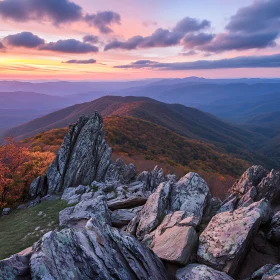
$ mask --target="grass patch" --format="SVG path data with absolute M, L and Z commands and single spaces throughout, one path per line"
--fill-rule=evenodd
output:
M 32 208 L 25 209 L 19 210 L 15 210 L 8 215 L 0 218 L 0 260 L 8 257 L 13 254 L 15 254 L 33 245 L 33 243 L 37 241 L 47 232 L 53 230 L 58 227 L 59 223 L 59 212 L 69 206 L 67 202 L 59 199 L 54 201 L 47 201 L 43 202 L 36 206 Z

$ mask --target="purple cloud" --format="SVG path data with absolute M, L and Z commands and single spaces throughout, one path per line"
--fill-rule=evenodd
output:
M 274 54 L 276 55 L 256 56 L 242 56 L 228 59 L 214 60 L 200 60 L 192 62 L 184 62 L 164 63 L 148 60 L 144 60 L 133 62 L 127 65 L 114 66 L 115 68 L 128 69 L 140 69 L 144 68 L 160 70 L 196 70 L 209 69 L 246 68 L 280 68 L 280 54 Z
M 93 26 L 99 30 L 101 34 L 102 33 L 107 34 L 112 32 L 113 30 L 109 27 L 114 24 L 119 24 L 120 26 L 121 17 L 119 14 L 111 11 L 102 11 L 104 12 L 99 12 L 96 14 L 87 14 L 84 19 L 90 26 Z
M 95 44 L 93 43 L 98 43 L 99 39 L 99 37 L 97 36 L 91 35 L 87 35 L 83 37 L 83 42 L 88 43 L 86 42 L 90 43 Z
M 96 60 L 94 59 L 82 60 L 78 60 L 72 59 L 74 60 L 69 60 L 61 63 L 74 64 L 95 64 L 96 62 Z
M 56 42 L 52 42 L 48 43 L 41 47 L 40 46 L 40 50 L 47 50 L 56 52 L 71 53 L 89 53 L 98 52 L 98 47 L 92 45 L 87 43 L 81 42 L 77 40 L 73 39 L 68 39 L 66 40 L 60 40 Z
M 41 38 L 34 34 L 30 32 L 22 32 L 17 34 L 11 35 L 9 35 L 3 39 L 9 45 L 16 47 L 35 48 L 45 43 L 44 39 Z

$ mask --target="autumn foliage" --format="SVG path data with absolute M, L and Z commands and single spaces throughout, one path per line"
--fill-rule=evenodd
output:
M 38 176 L 44 173 L 51 162 L 53 161 L 55 154 L 51 152 L 44 152 L 33 150 L 18 143 L 9 136 L 5 141 L 4 145 L 0 147 L 0 208 L 11 206 L 16 203 L 24 200 L 27 196 L 29 187 L 32 181 Z

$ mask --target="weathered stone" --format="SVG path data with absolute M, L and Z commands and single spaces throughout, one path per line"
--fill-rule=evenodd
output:
M 259 200 L 265 198 L 266 198 L 271 201 L 278 197 L 280 194 L 280 172 L 275 170 L 272 170 L 266 177 L 262 179 L 262 181 L 258 184 L 257 189 L 257 194 L 258 192 L 256 199 Z
M 126 165 L 122 159 L 117 159 L 115 163 L 111 163 L 106 173 L 105 180 L 105 182 L 118 182 L 122 184 L 126 184 L 130 182 L 136 175 L 136 169 L 134 165 L 132 164 Z
M 255 186 L 255 187 L 260 183 L 263 178 L 267 176 L 268 172 L 266 169 L 261 166 L 253 166 L 249 168 L 233 186 L 231 192 L 232 193 L 237 193 L 243 195 L 248 192 L 251 187 Z
M 121 227 L 127 225 L 138 213 L 142 208 L 142 206 L 141 206 L 139 207 L 138 207 L 130 209 L 121 209 L 113 211 L 111 214 L 112 225 L 117 227 Z
M 141 181 L 145 183 L 145 190 L 148 191 L 154 192 L 156 189 L 160 184 L 160 183 L 168 181 L 168 180 L 164 175 L 163 170 L 158 168 L 158 166 L 154 166 L 156 167 L 150 172 L 148 171 L 144 171 L 138 175 L 137 180 L 137 181 Z
M 215 270 L 205 265 L 197 264 L 189 264 L 189 265 L 185 267 L 178 270 L 176 274 L 176 279 L 179 280 L 233 280 L 233 278 L 232 278 L 226 274 L 226 273 Z
M 215 269 L 223 271 L 230 275 L 235 275 L 240 267 L 239 265 L 241 264 L 249 249 L 253 239 L 253 236 L 261 224 L 269 221 L 271 214 L 270 204 L 265 200 L 252 204 L 248 207 L 244 208 L 240 208 L 232 212 L 226 212 L 215 215 L 204 231 L 200 236 L 199 241 L 198 257 L 199 261 L 214 268 Z
M 101 223 L 106 223 L 111 224 L 110 214 L 108 209 L 106 197 L 103 195 L 101 195 L 96 197 L 91 200 L 83 200 L 78 204 L 72 207 L 69 207 L 59 212 L 59 216 L 60 226 L 83 227 L 89 219 L 93 217 L 97 217 Z
M 271 222 L 270 225 L 270 230 L 268 234 L 268 238 L 272 243 L 276 245 L 280 245 L 280 211 L 278 211 L 273 217 Z
M 162 221 L 166 213 L 168 206 L 168 200 L 171 186 L 169 182 L 165 182 L 160 184 L 156 191 L 149 197 L 145 205 L 139 214 L 139 220 L 137 228 L 136 235 L 139 240 L 143 240 L 144 236 L 154 230 Z M 128 227 L 128 231 L 129 229 L 131 227 Z
M 31 183 L 29 191 L 29 198 L 32 200 L 36 199 L 39 195 L 39 197 L 43 197 L 47 195 L 48 191 L 47 177 L 46 175 L 42 175 L 38 177 Z
M 184 265 L 188 263 L 190 257 L 197 243 L 197 236 L 196 232 L 193 227 L 189 226 L 172 226 L 174 227 L 166 228 L 162 233 L 160 230 L 156 230 L 151 246 L 150 246 L 157 256 L 164 260 Z
M 142 210 L 138 215 L 139 217 L 132 220 L 127 229 L 129 232 L 133 233 L 137 227 L 136 233 L 137 239 L 142 240 L 145 236 L 145 235 L 150 233 L 158 227 L 168 213 L 173 213 L 177 211 L 182 211 L 181 220 L 176 219 L 176 223 L 178 223 L 182 220 L 188 217 L 196 217 L 197 225 L 198 225 L 202 217 L 204 208 L 206 204 L 209 193 L 209 189 L 205 181 L 195 173 L 189 173 L 181 178 L 177 183 L 167 182 L 161 183 L 155 192 L 148 198 L 147 202 Z
M 35 245 L 33 254 L 30 262 L 32 278 L 37 280 L 50 279 L 64 279 L 71 280 L 80 279 L 87 280 L 94 279 L 98 280 L 111 279 L 115 279 L 130 280 L 135 279 L 167 280 L 167 274 L 164 265 L 155 254 L 130 235 L 109 226 L 99 223 L 98 219 L 91 219 L 87 224 L 87 228 L 83 231 L 76 231 L 72 229 L 65 229 L 60 232 L 51 232 L 47 234 Z
M 279 280 L 280 278 L 280 264 L 276 265 L 269 264 L 267 265 L 266 265 L 254 273 L 250 279 L 251 280 Z
M 28 256 L 14 255 L 6 259 L 0 261 L 0 279 L 7 280 L 31 280 L 29 264 L 29 258 Z
M 131 197 L 122 199 L 119 198 L 113 199 L 109 201 L 108 202 L 108 206 L 110 210 L 124 209 L 137 207 L 145 204 L 147 200 L 147 198 L 143 197 Z
M 104 138 L 103 124 L 101 116 L 96 112 L 92 117 L 80 117 L 77 123 L 70 126 L 68 134 L 67 134 L 55 160 L 50 166 L 47 171 L 48 193 L 54 193 L 61 192 L 63 189 L 71 187 L 76 187 L 80 185 L 88 185 L 95 180 L 99 181 L 103 180 L 108 168 L 111 163 L 111 149 L 106 142 Z

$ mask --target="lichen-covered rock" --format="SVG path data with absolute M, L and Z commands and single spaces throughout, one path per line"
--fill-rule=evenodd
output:
M 135 208 L 129 209 L 119 209 L 112 212 L 111 215 L 112 225 L 116 227 L 121 227 L 127 225 L 138 213 L 142 208 L 142 206 L 140 206 Z
M 205 265 L 199 264 L 189 264 L 189 265 L 185 267 L 178 270 L 176 274 L 176 279 L 179 280 L 234 280 L 230 276 L 223 272 L 217 271 L 212 268 Z
M 168 201 L 170 193 L 171 185 L 168 181 L 160 184 L 156 191 L 149 197 L 145 205 L 138 215 L 139 219 L 137 228 L 136 235 L 139 240 L 143 240 L 144 236 L 154 230 L 162 221 L 166 213 L 168 206 Z M 131 227 L 129 225 L 128 229 Z M 134 219 L 132 222 L 133 223 Z
M 272 170 L 267 176 L 262 179 L 262 181 L 258 184 L 257 189 L 257 195 L 256 199 L 259 200 L 265 198 L 269 199 L 271 201 L 278 197 L 280 194 L 280 171 Z
M 98 217 L 99 221 L 103 223 L 111 224 L 111 220 L 106 198 L 104 195 L 100 195 L 90 200 L 83 200 L 79 203 L 73 207 L 69 207 L 59 212 L 59 216 L 60 226 L 83 227 L 90 218 L 94 217 Z
M 150 172 L 148 171 L 144 171 L 138 175 L 137 180 L 145 183 L 145 190 L 147 191 L 154 192 L 156 189 L 160 184 L 160 183 L 168 181 L 168 180 L 164 175 L 163 169 L 159 169 L 158 166 L 154 166 L 156 167 Z
M 280 278 L 280 264 L 276 265 L 269 264 L 267 265 L 266 265 L 254 273 L 250 279 L 251 280 L 279 280 Z
M 141 240 L 145 237 L 145 235 L 150 233 L 160 225 L 166 215 L 179 211 L 183 212 L 180 218 L 182 220 L 188 217 L 196 217 L 197 221 L 197 225 L 200 223 L 209 193 L 209 189 L 205 181 L 196 173 L 189 173 L 183 177 L 176 183 L 169 181 L 160 184 L 156 191 L 149 197 L 144 207 L 138 215 L 138 217 L 132 220 L 128 227 L 128 231 L 133 234 L 135 233 L 138 239 Z M 177 220 L 178 224 L 181 221 Z
M 65 188 L 74 187 L 81 185 L 88 185 L 95 180 L 99 181 L 104 179 L 106 173 L 108 168 L 111 163 L 111 156 L 112 152 L 104 138 L 103 123 L 101 116 L 96 112 L 93 116 L 89 117 L 81 116 L 77 123 L 69 127 L 69 131 L 65 137 L 62 145 L 58 153 L 56 158 L 47 170 L 48 193 L 50 194 L 60 192 Z
M 280 171 L 272 170 L 270 173 L 265 169 L 261 166 L 251 166 L 233 186 L 230 190 L 229 194 L 223 203 L 217 213 L 225 212 L 227 210 L 234 210 L 241 207 L 246 207 L 255 202 L 264 199 L 268 199 L 271 203 L 280 196 Z
M 118 182 L 122 184 L 126 184 L 130 182 L 136 175 L 136 169 L 134 165 L 132 164 L 126 165 L 122 159 L 117 159 L 115 163 L 111 163 L 106 173 L 105 180 L 107 182 Z
M 263 178 L 267 176 L 268 172 L 266 169 L 261 166 L 253 166 L 249 168 L 248 169 L 241 177 L 233 186 L 231 192 L 237 193 L 243 195 L 248 192 L 251 187 L 256 186 L 260 183 Z
M 29 197 L 31 200 L 36 199 L 39 195 L 39 197 L 43 197 L 47 195 L 48 192 L 47 177 L 46 175 L 42 175 L 38 177 L 31 183 L 29 191 Z
M 29 260 L 30 258 L 28 256 L 14 255 L 6 259 L 0 261 L 0 279 L 3 280 L 31 280 L 30 270 L 29 265 Z
M 270 230 L 268 234 L 268 239 L 274 244 L 279 246 L 280 244 L 280 211 L 278 211 L 273 217 L 271 222 L 270 225 Z
M 37 280 L 54 279 L 61 279 L 74 280 L 78 279 L 89 280 L 94 279 L 98 280 L 111 279 L 134 280 L 140 279 L 161 280 L 167 280 L 167 274 L 164 265 L 155 254 L 130 235 L 109 226 L 99 223 L 98 219 L 91 219 L 87 224 L 87 228 L 83 231 L 76 231 L 72 229 L 65 229 L 60 232 L 51 232 L 45 235 L 34 247 L 34 251 L 30 263 L 32 278 Z
M 221 213 L 214 216 L 206 228 L 200 236 L 199 241 L 198 258 L 200 262 L 222 271 L 230 275 L 235 275 L 240 267 L 241 264 L 249 249 L 253 239 L 253 236 L 256 232 L 261 224 L 265 222 L 268 222 L 271 216 L 271 210 L 270 205 L 266 200 L 262 200 L 244 208 L 240 208 L 234 211 Z

